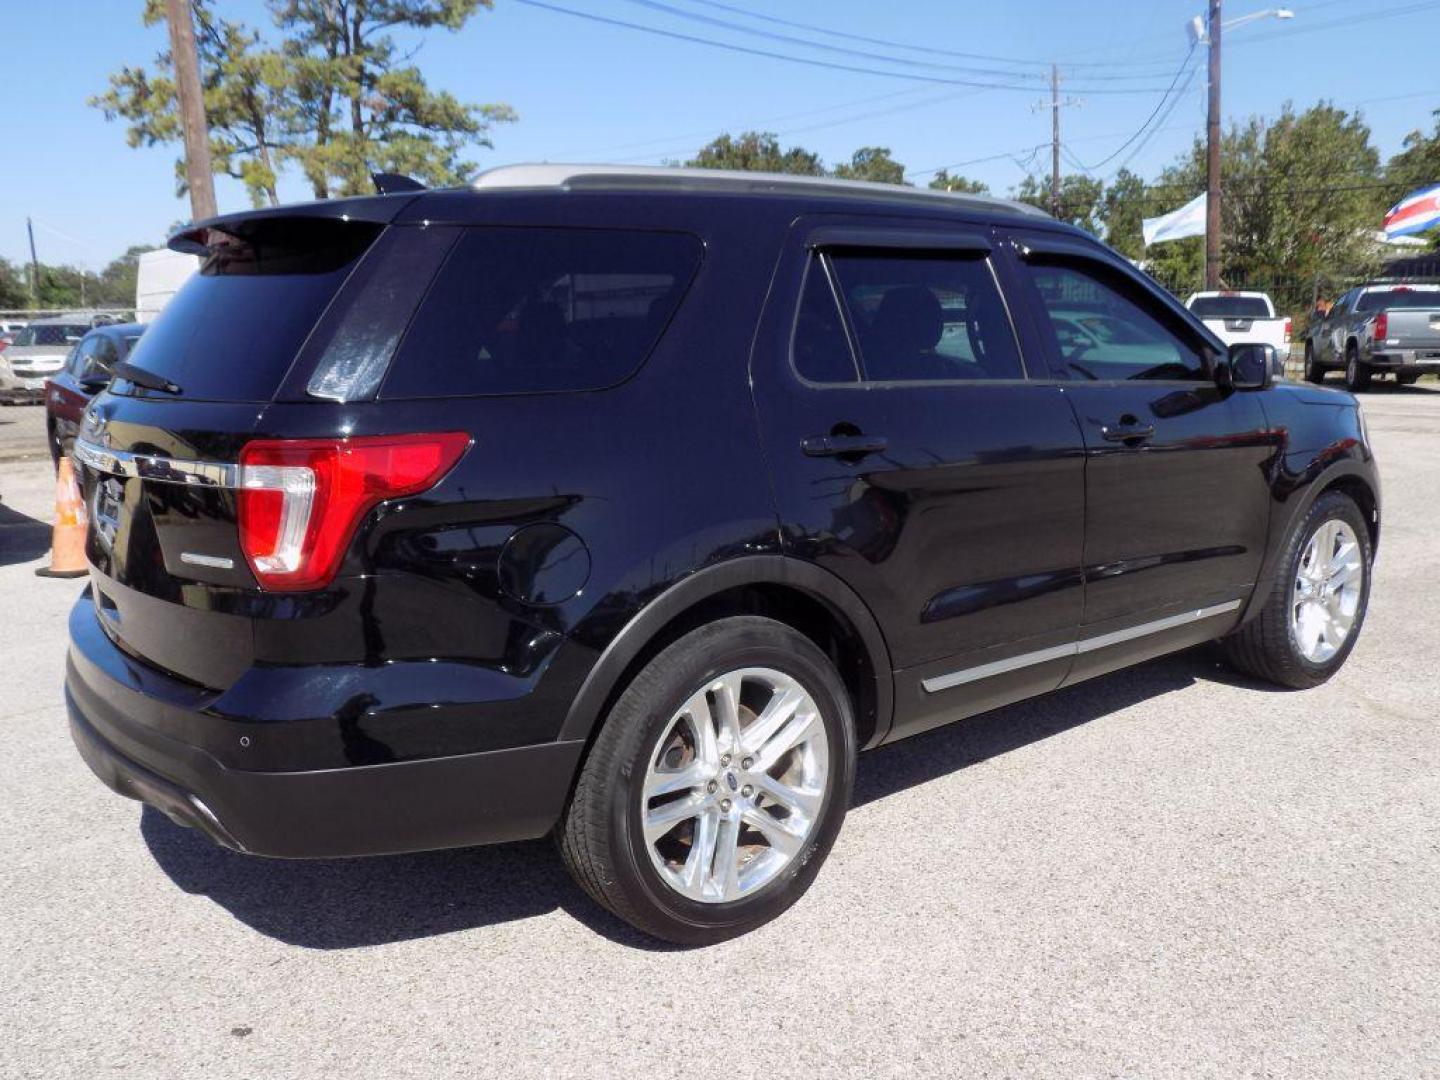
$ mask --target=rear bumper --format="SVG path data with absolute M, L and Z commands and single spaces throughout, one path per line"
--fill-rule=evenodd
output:
M 1375 367 L 1390 370 L 1399 370 L 1406 373 L 1440 372 L 1440 348 L 1433 347 L 1424 349 L 1401 349 L 1389 348 L 1373 352 L 1370 357 L 1370 363 Z
M 289 771 L 251 771 L 227 766 L 206 750 L 184 739 L 185 690 L 172 694 L 147 693 L 146 679 L 132 678 L 136 665 L 102 635 L 85 635 L 83 641 L 72 640 L 65 689 L 73 742 L 90 768 L 111 790 L 153 806 L 181 824 L 197 828 L 223 846 L 255 854 L 293 858 L 353 856 L 427 850 L 534 838 L 546 834 L 558 819 L 584 746 L 582 742 L 557 742 L 476 753 L 328 769 Z

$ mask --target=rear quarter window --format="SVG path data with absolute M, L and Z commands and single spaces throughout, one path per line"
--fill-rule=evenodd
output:
M 382 398 L 492 395 L 601 389 L 622 382 L 641 366 L 672 317 L 699 267 L 704 247 L 697 237 L 681 233 L 601 229 L 478 227 L 467 230 L 448 257 L 402 341 L 380 394 Z

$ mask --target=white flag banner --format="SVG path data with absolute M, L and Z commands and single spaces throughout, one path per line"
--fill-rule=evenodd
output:
M 1142 219 L 1142 234 L 1145 247 L 1157 243 L 1204 235 L 1206 230 L 1206 195 L 1202 193 L 1175 211 L 1152 218 Z

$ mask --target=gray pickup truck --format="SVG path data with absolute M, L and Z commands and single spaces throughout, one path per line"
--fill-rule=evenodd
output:
M 1342 295 L 1324 319 L 1312 321 L 1304 346 L 1306 378 L 1313 383 L 1321 383 L 1327 370 L 1343 369 L 1347 388 L 1354 392 L 1365 390 L 1375 374 L 1392 374 L 1401 385 L 1413 384 L 1422 373 L 1440 373 L 1440 283 L 1377 283 L 1359 286 Z

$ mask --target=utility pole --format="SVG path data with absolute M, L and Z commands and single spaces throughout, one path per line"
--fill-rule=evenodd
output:
M 1205 281 L 1207 290 L 1219 289 L 1221 281 L 1221 237 L 1222 215 L 1221 186 L 1221 39 L 1222 30 L 1221 0 L 1209 0 L 1207 30 L 1209 57 L 1208 115 L 1207 120 L 1207 191 L 1206 204 Z
M 1060 199 L 1061 179 L 1060 156 L 1059 82 L 1058 66 L 1052 62 L 1051 90 L 1052 138 L 1051 210 L 1052 216 L 1060 218 Z
M 199 75 L 197 54 L 190 0 L 165 0 L 173 66 L 184 135 L 186 181 L 190 196 L 193 221 L 208 218 L 217 214 L 207 124 Z
M 35 244 L 32 219 L 27 215 L 27 229 L 31 259 L 30 282 L 30 288 L 32 307 L 38 307 L 39 271 L 39 267 Z

